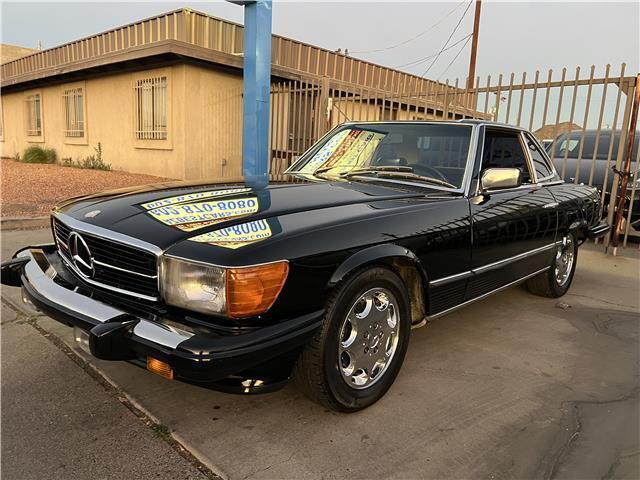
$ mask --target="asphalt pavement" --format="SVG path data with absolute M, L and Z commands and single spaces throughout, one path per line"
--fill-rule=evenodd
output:
M 120 390 L 98 375 L 72 351 L 40 325 L 45 318 L 19 304 L 19 289 L 2 288 L 1 367 L 2 380 L 1 401 L 1 476 L 2 480 L 83 479 L 180 479 L 201 480 L 213 477 L 211 472 L 194 459 L 190 459 L 170 437 L 166 426 L 155 422 L 129 402 Z M 7 248 L 14 249 L 13 237 L 19 244 L 29 240 L 33 243 L 45 242 L 46 230 L 16 232 L 3 235 L 2 255 L 7 258 Z
M 640 346 L 640 256 L 633 246 L 618 257 L 604 255 L 601 246 L 587 245 L 580 249 L 577 273 L 569 294 L 559 300 L 535 297 L 521 287 L 512 288 L 413 331 L 405 363 L 393 387 L 382 400 L 370 408 L 352 415 L 333 413 L 308 401 L 290 385 L 279 392 L 257 396 L 236 396 L 170 381 L 128 364 L 93 360 L 74 347 L 70 330 L 45 317 L 18 318 L 6 305 L 19 306 L 18 289 L 3 289 L 2 344 L 2 478 L 191 478 L 199 478 L 198 460 L 212 472 L 226 478 L 495 478 L 638 478 L 640 470 Z M 6 258 L 18 246 L 51 238 L 46 231 L 3 232 L 2 257 Z M 193 458 L 179 451 L 184 446 Z

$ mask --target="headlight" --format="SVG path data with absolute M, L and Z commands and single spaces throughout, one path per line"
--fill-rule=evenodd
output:
M 245 318 L 258 315 L 265 312 L 273 305 L 284 285 L 288 272 L 288 263 L 284 261 L 249 267 L 226 268 L 169 257 L 162 257 L 161 282 L 164 299 L 168 304 L 203 313 L 225 315 L 232 318 Z
M 223 268 L 183 260 L 169 257 L 163 257 L 161 270 L 162 292 L 166 302 L 173 305 L 204 313 L 215 313 L 224 314 L 226 309 L 225 280 L 226 273 Z

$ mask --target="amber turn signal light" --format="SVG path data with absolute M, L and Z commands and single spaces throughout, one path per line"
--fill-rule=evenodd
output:
M 173 379 L 173 371 L 170 365 L 166 363 L 152 357 L 148 356 L 147 359 L 147 370 L 148 370 L 165 378 L 171 380 Z
M 239 268 L 229 268 L 226 273 L 226 285 L 227 315 L 232 318 L 245 318 L 258 315 L 268 310 L 273 304 L 282 290 L 288 274 L 289 268 L 287 261 L 256 266 Z

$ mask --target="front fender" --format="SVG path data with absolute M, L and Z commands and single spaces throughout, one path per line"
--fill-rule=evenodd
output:
M 355 253 L 343 261 L 333 273 L 328 283 L 328 287 L 331 288 L 341 281 L 351 272 L 365 265 L 378 262 L 387 263 L 395 259 L 404 259 L 411 263 L 419 273 L 425 286 L 427 283 L 427 275 L 418 257 L 410 250 L 404 247 L 394 244 L 382 244 L 363 249 Z

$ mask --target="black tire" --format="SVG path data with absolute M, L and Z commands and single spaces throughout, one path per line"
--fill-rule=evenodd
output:
M 294 367 L 293 374 L 294 383 L 308 398 L 328 408 L 343 412 L 354 412 L 369 406 L 381 398 L 393 383 L 402 365 L 408 345 L 411 327 L 410 312 L 410 303 L 405 285 L 398 275 L 387 268 L 375 266 L 360 270 L 335 287 L 327 299 L 326 312 L 322 327 L 305 347 Z M 398 334 L 398 342 L 389 364 L 373 384 L 363 389 L 352 388 L 343 376 L 338 360 L 339 337 L 342 323 L 357 300 L 368 291 L 375 288 L 384 288 L 393 294 L 397 302 Z
M 576 236 L 572 233 L 568 233 L 563 237 L 567 240 L 569 247 L 564 246 L 561 248 L 567 248 L 572 252 L 573 256 L 572 264 L 568 275 L 566 279 L 563 283 L 559 282 L 556 275 L 557 257 L 555 251 L 551 263 L 550 268 L 544 272 L 528 280 L 526 284 L 528 291 L 536 295 L 551 298 L 557 298 L 563 296 L 569 289 L 573 280 L 578 258 L 578 246 Z

